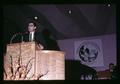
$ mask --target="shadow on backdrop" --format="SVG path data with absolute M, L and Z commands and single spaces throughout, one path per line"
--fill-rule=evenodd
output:
M 42 34 L 46 42 L 47 48 L 47 50 L 58 50 L 59 52 L 60 49 L 56 41 L 55 39 L 54 41 L 54 39 L 50 31 L 51 30 L 45 29 L 42 31 Z

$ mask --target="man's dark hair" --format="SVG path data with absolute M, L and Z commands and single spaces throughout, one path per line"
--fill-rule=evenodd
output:
M 34 21 L 30 21 L 27 23 L 33 23 L 35 27 L 36 26 L 37 26 L 36 22 Z
M 114 65 L 114 63 L 110 63 L 109 65 Z

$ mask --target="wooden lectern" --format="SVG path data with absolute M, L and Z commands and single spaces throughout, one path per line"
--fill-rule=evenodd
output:
M 65 78 L 65 62 L 64 57 L 65 53 L 61 51 L 45 50 L 38 50 L 34 47 L 36 46 L 35 42 L 25 42 L 23 43 L 18 43 L 8 44 L 7 47 L 7 51 L 5 56 L 4 57 L 4 80 L 64 80 Z

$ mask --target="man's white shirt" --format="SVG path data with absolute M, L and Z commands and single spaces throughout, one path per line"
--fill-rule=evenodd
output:
M 29 35 L 29 41 L 34 41 L 34 33 L 36 32 L 30 32 Z

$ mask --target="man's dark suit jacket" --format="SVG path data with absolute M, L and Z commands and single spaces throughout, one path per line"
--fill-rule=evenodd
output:
M 35 42 L 39 44 L 39 43 L 44 46 L 44 49 L 47 49 L 46 41 L 45 40 L 41 33 L 42 32 L 39 32 L 35 31 L 34 36 Z M 29 32 L 23 35 L 23 41 L 28 42 L 29 42 Z

